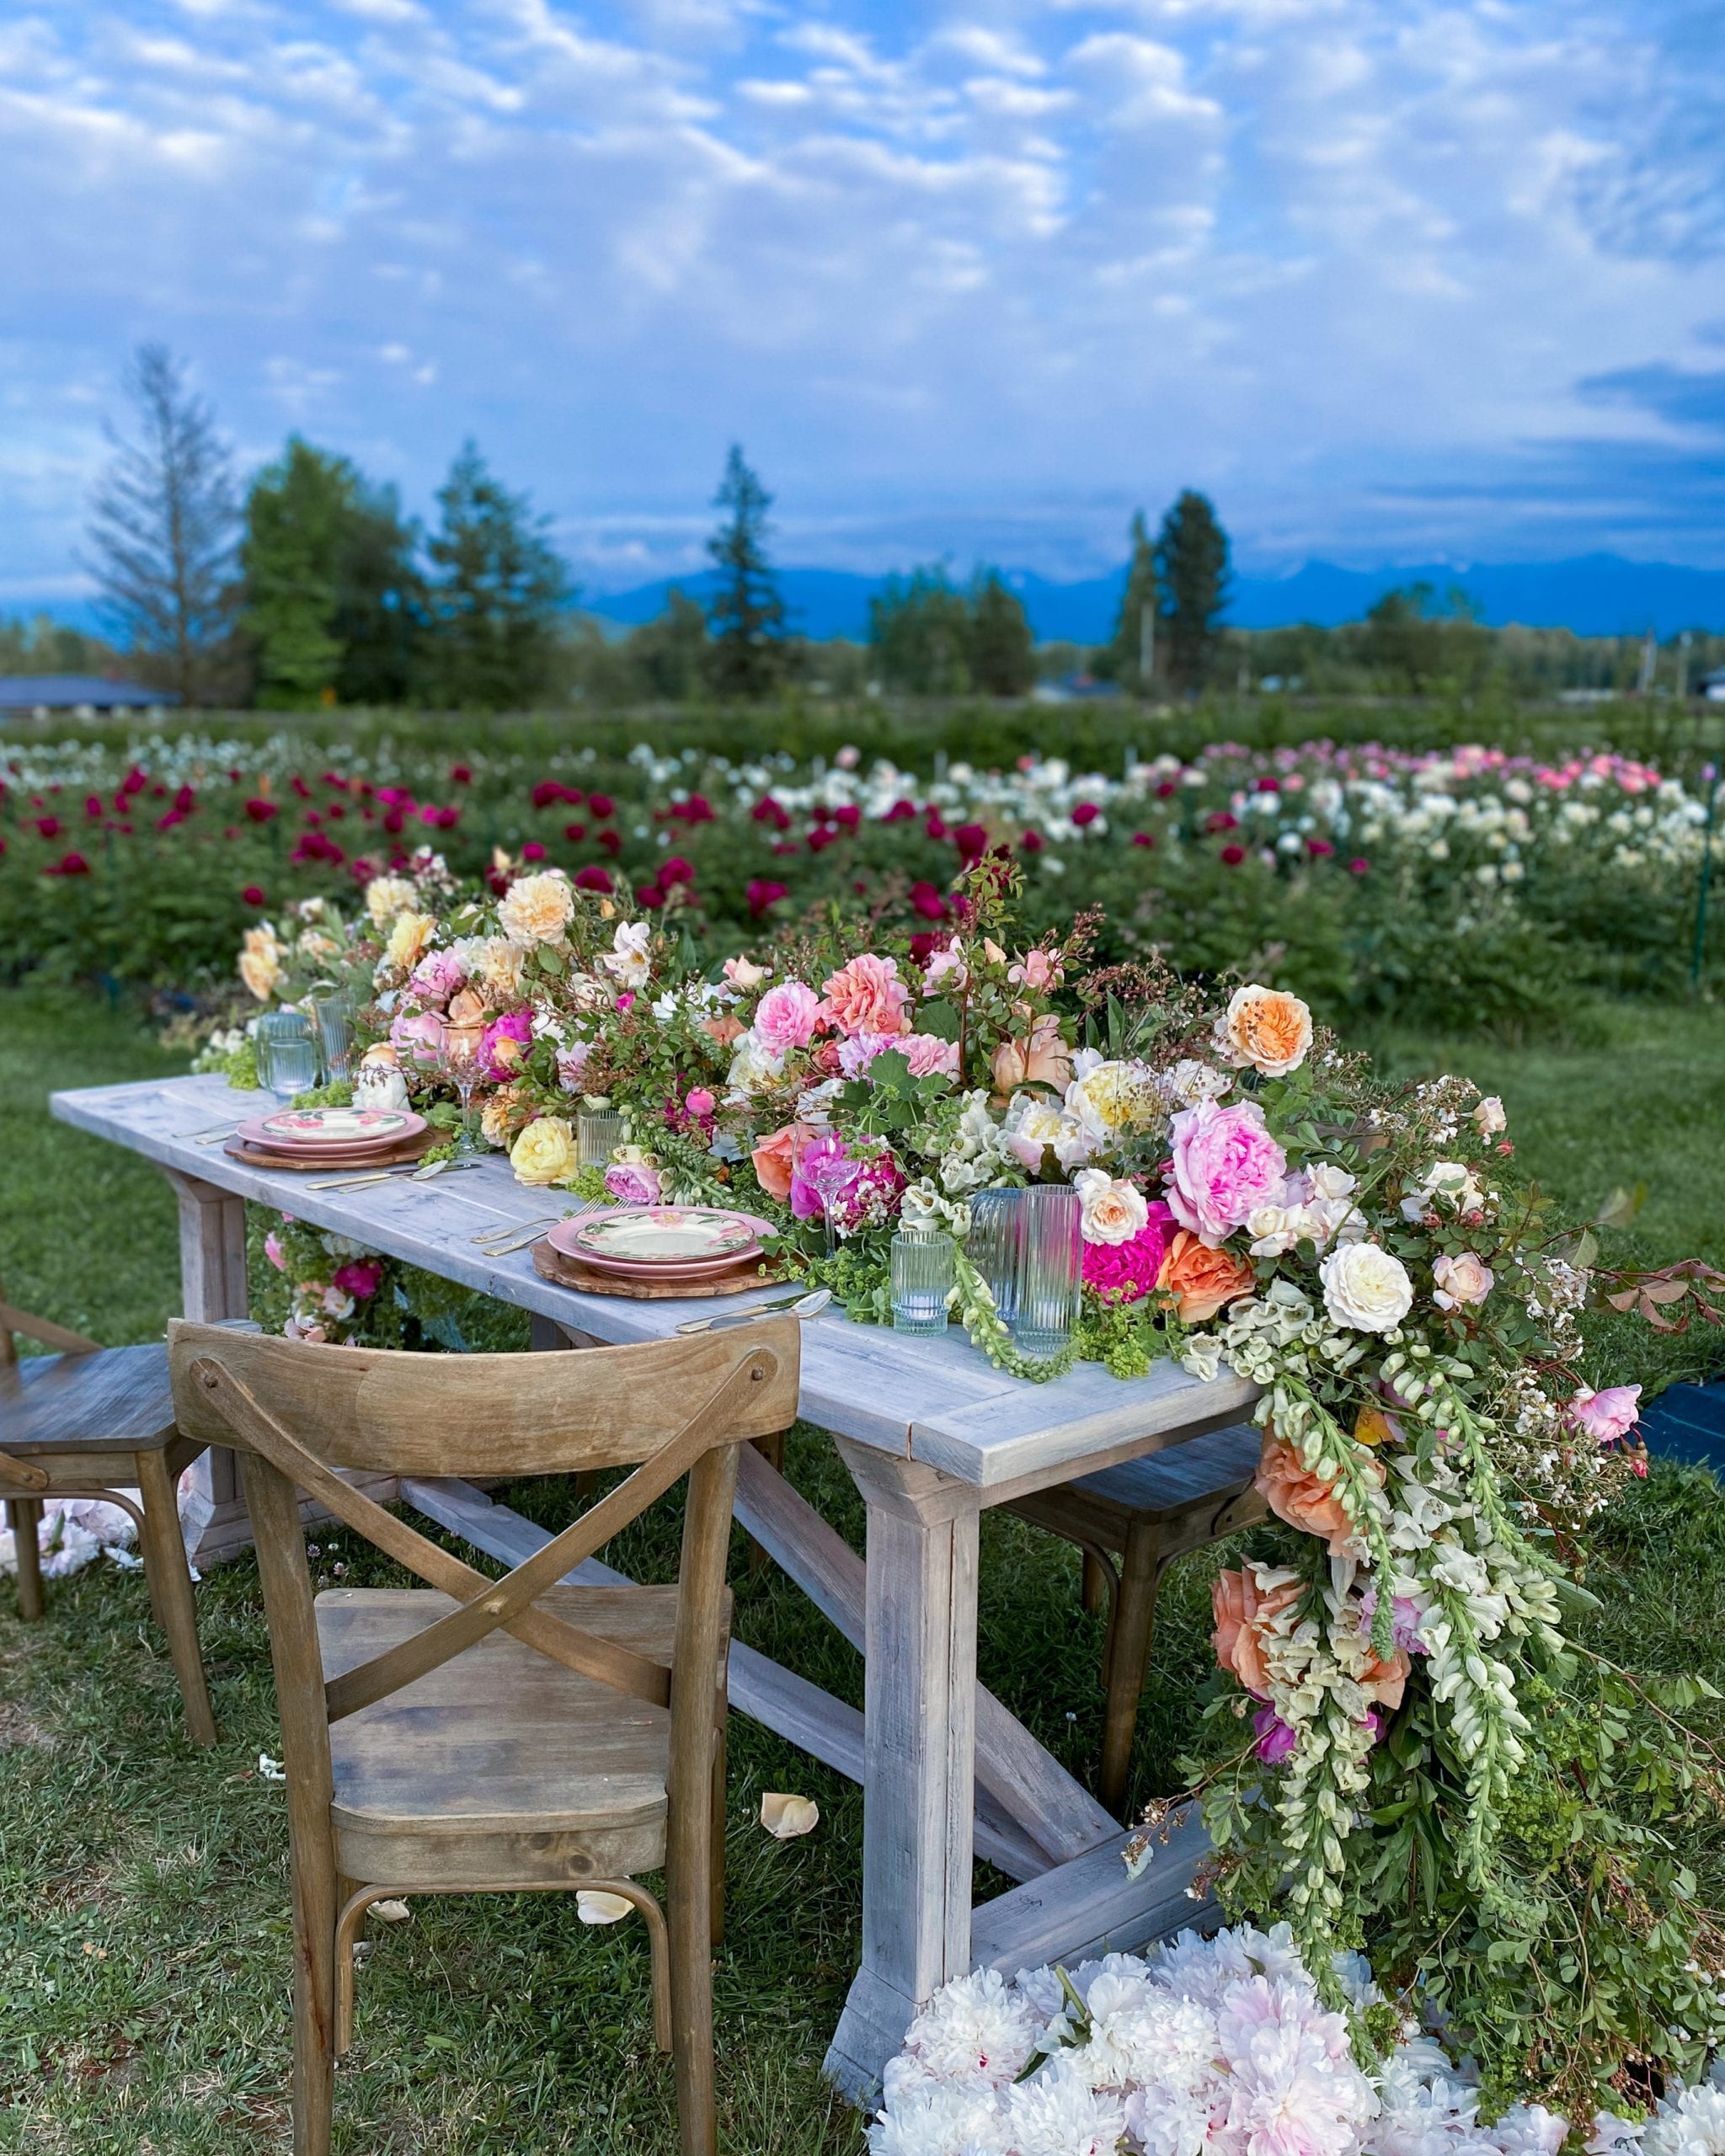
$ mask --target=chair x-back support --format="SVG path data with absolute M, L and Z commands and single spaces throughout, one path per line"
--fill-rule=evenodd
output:
M 184 1428 L 238 1454 L 265 1594 L 283 1735 L 295 1928 L 295 2156 L 328 2156 L 334 2064 L 351 2034 L 352 1948 L 369 1903 L 386 1895 L 600 1888 L 626 1896 L 646 1917 L 654 1951 L 655 2036 L 673 2052 L 684 2156 L 712 2156 L 715 2143 L 710 1957 L 722 1911 L 724 1684 L 730 1606 L 724 1572 L 740 1444 L 787 1429 L 797 1412 L 800 1339 L 794 1318 L 729 1331 L 570 1355 L 428 1356 L 310 1345 L 176 1321 L 168 1334 L 174 1398 Z M 427 1476 L 575 1473 L 626 1465 L 635 1471 L 526 1561 L 495 1582 L 440 1549 L 344 1480 L 337 1469 Z M 679 1582 L 675 1587 L 583 1588 L 557 1583 L 686 1476 L 689 1481 Z M 428 1584 L 425 1588 L 312 1593 L 296 1492 L 303 1492 Z M 668 1927 L 638 1874 L 665 1867 Z
M 1104 1654 L 1105 1722 L 1097 1796 L 1107 1812 L 1122 1817 L 1139 1705 L 1148 1666 L 1156 1601 L 1166 1568 L 1177 1556 L 1221 1539 L 1264 1518 L 1268 1508 L 1252 1483 L 1261 1450 L 1261 1433 L 1247 1423 L 1215 1431 L 1181 1445 L 1008 1502 L 1007 1509 L 1078 1545 L 1084 1553 L 1084 1607 L 1095 1612 L 1107 1597 L 1109 1612 Z
M 44 1604 L 38 1537 L 45 1497 L 93 1497 L 123 1508 L 136 1521 L 152 1610 L 168 1643 L 190 1737 L 200 1745 L 214 1745 L 216 1734 L 197 1636 L 192 1583 L 175 1499 L 179 1477 L 205 1446 L 176 1428 L 165 1346 L 158 1344 L 106 1349 L 73 1331 L 9 1305 L 0 1289 L 0 1482 L 13 1537 L 19 1614 L 28 1621 L 41 1618 Z M 19 1358 L 16 1335 L 33 1339 L 54 1353 Z

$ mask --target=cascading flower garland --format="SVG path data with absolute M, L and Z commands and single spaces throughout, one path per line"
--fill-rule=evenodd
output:
M 632 1202 L 737 1202 L 775 1220 L 782 1261 L 834 1287 L 854 1317 L 887 1316 L 890 1235 L 901 1216 L 938 1220 L 959 1243 L 957 1315 L 985 1353 L 1044 1381 L 1084 1354 L 1130 1378 L 1171 1353 L 1204 1380 L 1226 1367 L 1260 1387 L 1261 1489 L 1274 1519 L 1215 1583 L 1217 1684 L 1190 1777 L 1215 1850 L 1209 1876 L 1232 1912 L 1283 1911 L 1328 2010 L 1347 2005 L 1331 1972 L 1336 1948 L 1364 1948 L 1381 1983 L 1450 2015 L 1475 2052 L 1487 2104 L 1547 2095 L 1576 2116 L 1643 2106 L 1664 2071 L 1691 2082 L 1725 2028 L 1725 1940 L 1695 1902 L 1681 1838 L 1718 1786 L 1711 1755 L 1681 1721 L 1706 1687 L 1633 1678 L 1583 1651 L 1573 1625 L 1587 1601 L 1573 1578 L 1588 1519 L 1637 1470 L 1635 1387 L 1596 1392 L 1577 1382 L 1593 1252 L 1518 1175 L 1502 1104 L 1455 1077 L 1391 1089 L 1321 1032 L 1298 996 L 1252 982 L 1221 999 L 1156 963 L 1094 970 L 1088 917 L 1026 949 L 1012 937 L 1013 866 L 991 855 L 971 865 L 950 901 L 959 926 L 929 946 L 840 919 L 702 969 L 673 934 L 551 872 L 498 858 L 486 890 L 462 892 L 430 853 L 367 888 L 365 920 L 344 925 L 328 908 L 241 959 L 249 985 L 345 980 L 369 1001 L 361 1084 L 428 1099 L 451 1035 L 483 1068 L 482 1127 L 524 1182 Z M 1082 1225 L 1084 1314 L 1065 1356 L 1035 1364 L 1021 1356 L 966 1244 L 980 1192 L 1054 1181 L 1075 1187 Z M 621 1113 L 627 1140 L 604 1173 L 577 1167 L 576 1124 L 584 1106 Z M 1133 1854 L 1153 1863 L 1161 1806 Z

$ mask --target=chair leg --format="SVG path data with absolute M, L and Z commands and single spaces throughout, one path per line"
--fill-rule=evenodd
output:
M 14 1538 L 17 1595 L 19 1617 L 25 1621 L 37 1621 L 44 1615 L 44 1602 L 38 1535 L 42 1513 L 41 1501 L 35 1498 L 13 1498 L 7 1500 L 8 1519 Z
M 292 2085 L 292 2156 L 330 2156 L 333 2122 L 335 2020 L 334 1945 L 338 1913 L 333 1855 L 326 1854 L 320 1863 L 295 1864 L 292 1886 L 295 1965 L 293 1988 L 294 2046 Z
M 172 1481 L 160 1452 L 138 1453 L 135 1461 L 143 1501 L 143 1555 L 148 1583 L 158 1618 L 166 1636 L 181 1689 L 187 1732 L 195 1743 L 212 1747 L 218 1739 L 198 1639 L 193 1592 Z
M 1109 1582 L 1106 1569 L 1097 1557 L 1087 1550 L 1082 1557 L 1081 1593 L 1082 1607 L 1087 1614 L 1095 1614 L 1102 1611 L 1109 1598 Z
M 713 2020 L 710 1858 L 704 1818 L 678 1834 L 674 1815 L 671 1848 L 668 1852 L 666 1895 L 670 1941 L 674 2069 L 679 2118 L 681 2156 L 717 2156 L 716 2103 Z
M 728 1705 L 724 1695 L 721 1694 L 716 1722 L 710 1822 L 710 1903 L 709 1941 L 711 1951 L 716 1954 L 724 1941 L 725 1919 L 725 1880 Z
M 782 1475 L 784 1467 L 786 1433 L 780 1432 L 752 1439 L 753 1445 L 777 1473 Z M 751 1578 L 766 1570 L 770 1561 L 768 1552 L 750 1537 L 747 1566 Z
M 1154 1528 L 1136 1525 L 1128 1530 L 1108 1656 L 1104 1730 L 1098 1797 L 1104 1808 L 1119 1818 L 1124 1806 L 1140 1699 L 1147 1668 L 1156 1599 L 1161 1576 L 1160 1535 Z

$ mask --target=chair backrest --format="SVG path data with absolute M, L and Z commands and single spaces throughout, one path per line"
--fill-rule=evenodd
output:
M 18 1359 L 15 1335 L 21 1334 L 51 1349 L 72 1354 L 99 1352 L 99 1344 L 79 1334 L 12 1305 L 5 1298 L 3 1281 L 0 1281 L 0 1366 L 14 1364 Z
M 239 1455 L 268 1611 L 286 1762 L 298 1797 L 315 1809 L 330 1796 L 328 1724 L 398 1689 L 500 1627 L 554 1660 L 621 1691 L 671 1708 L 671 1801 L 704 1801 L 727 1605 L 724 1572 L 740 1443 L 787 1428 L 796 1416 L 800 1343 L 798 1321 L 790 1317 L 691 1338 L 621 1348 L 508 1355 L 422 1355 L 325 1346 L 174 1320 L 168 1331 L 176 1419 L 183 1433 L 233 1447 Z M 347 1483 L 336 1468 L 418 1475 L 553 1473 L 621 1464 L 635 1471 L 502 1581 L 490 1581 Z M 320 1658 L 296 1491 L 304 1492 L 457 1604 L 403 1643 L 326 1683 Z M 672 1668 L 588 1633 L 535 1606 L 536 1598 L 686 1475 L 689 1479 Z

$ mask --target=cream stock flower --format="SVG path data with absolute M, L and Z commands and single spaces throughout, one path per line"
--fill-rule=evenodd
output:
M 531 1186 L 549 1186 L 569 1172 L 577 1163 L 574 1128 L 565 1117 L 542 1115 L 526 1126 L 510 1149 L 510 1158 L 517 1182 Z
M 417 895 L 414 884 L 406 878 L 392 876 L 372 878 L 365 889 L 365 903 L 368 914 L 377 926 L 382 929 L 398 915 L 414 909 Z
M 518 878 L 511 883 L 498 906 L 499 922 L 510 941 L 521 944 L 546 943 L 559 942 L 574 913 L 574 894 L 567 878 L 559 871 L 549 871 Z
M 405 912 L 397 916 L 390 928 L 384 951 L 384 962 L 387 966 L 405 972 L 410 970 L 425 949 L 436 926 L 435 916 L 428 913 Z
M 1400 1260 L 1373 1242 L 1362 1241 L 1341 1245 L 1322 1260 L 1319 1267 L 1327 1310 L 1334 1324 L 1359 1331 L 1384 1334 L 1398 1326 L 1412 1307 L 1413 1291 L 1412 1280 Z

